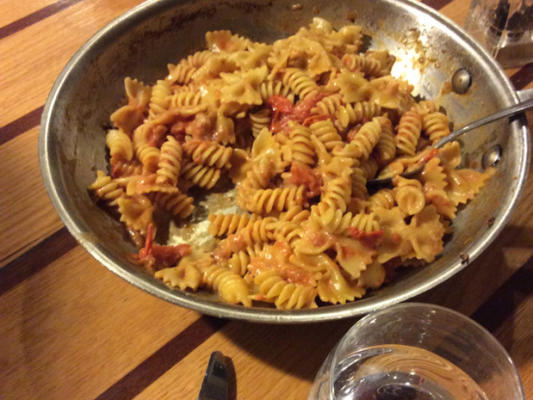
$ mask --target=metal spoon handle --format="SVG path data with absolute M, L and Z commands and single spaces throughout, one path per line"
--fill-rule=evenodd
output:
M 433 147 L 439 149 L 447 143 L 454 141 L 460 136 L 467 132 L 495 121 L 503 118 L 512 116 L 530 108 L 533 108 L 533 98 L 531 98 L 509 107 L 494 113 L 468 124 L 461 128 L 453 132 L 436 143 Z M 391 176 L 386 178 L 378 178 L 367 181 L 367 186 L 380 186 L 389 184 L 393 181 Z M 422 162 L 417 168 L 409 172 L 406 172 L 400 175 L 406 178 L 411 178 L 419 174 L 423 170 L 425 162 Z
M 447 143 L 456 140 L 460 136 L 467 132 L 490 123 L 503 118 L 512 116 L 530 108 L 533 108 L 533 98 L 528 100 L 524 101 L 489 115 L 485 117 L 473 122 L 468 124 L 461 128 L 455 131 L 451 134 L 445 137 L 439 141 L 433 146 L 436 148 L 440 148 Z

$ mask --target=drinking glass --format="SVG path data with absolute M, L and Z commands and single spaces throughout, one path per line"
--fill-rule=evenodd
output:
M 308 400 L 513 400 L 525 400 L 519 375 L 507 352 L 491 334 L 475 322 L 460 313 L 439 306 L 419 303 L 404 303 L 365 316 L 350 329 L 328 356 L 316 376 Z
M 533 61 L 533 0 L 472 0 L 465 24 L 465 30 L 469 33 L 489 51 L 503 67 L 513 67 L 523 65 Z

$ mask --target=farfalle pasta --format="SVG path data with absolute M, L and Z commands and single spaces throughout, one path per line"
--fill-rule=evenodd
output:
M 111 115 L 112 128 L 106 133 L 106 145 L 109 151 L 109 172 L 100 171 L 88 189 L 94 199 L 117 215 L 140 250 L 135 259 L 165 284 L 177 290 L 216 292 L 223 302 L 248 306 L 258 305 L 289 309 L 314 308 L 324 304 L 342 304 L 358 299 L 392 279 L 391 270 L 432 262 L 443 251 L 443 236 L 453 230 L 451 223 L 460 206 L 473 199 L 494 172 L 459 169 L 461 158 L 459 142 L 453 142 L 434 152 L 429 146 L 449 134 L 449 121 L 432 100 L 415 101 L 410 83 L 390 76 L 395 58 L 385 50 L 363 50 L 361 26 L 351 25 L 335 30 L 327 20 L 316 18 L 294 35 L 268 45 L 223 30 L 206 33 L 206 48 L 168 66 L 169 75 L 150 86 L 130 77 L 125 79 L 126 103 Z M 409 179 L 396 175 L 390 188 L 367 189 L 368 179 L 403 173 L 421 160 L 428 160 L 421 175 Z M 167 244 L 155 243 L 169 236 Z

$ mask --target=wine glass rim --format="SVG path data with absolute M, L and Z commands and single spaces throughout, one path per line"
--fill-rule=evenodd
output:
M 506 361 L 512 373 L 516 386 L 521 397 L 515 400 L 525 400 L 525 395 L 519 372 L 508 352 L 492 333 L 480 324 L 469 317 L 455 310 L 435 304 L 418 302 L 406 302 L 393 305 L 384 309 L 372 312 L 366 315 L 360 319 L 346 332 L 333 350 L 333 356 L 330 366 L 329 377 L 330 399 L 335 399 L 334 394 L 334 369 L 338 362 L 338 351 L 341 347 L 344 341 L 349 337 L 351 332 L 356 331 L 365 323 L 374 318 L 388 314 L 392 312 L 397 313 L 402 310 L 407 310 L 418 309 L 427 311 L 432 310 L 450 315 L 464 322 L 481 333 L 486 341 L 497 349 Z

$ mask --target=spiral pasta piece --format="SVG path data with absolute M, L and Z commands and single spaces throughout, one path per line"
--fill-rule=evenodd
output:
M 396 146 L 399 153 L 411 156 L 414 156 L 416 152 L 416 148 L 422 127 L 422 117 L 415 110 L 411 109 L 403 114 L 399 122 L 397 129 L 396 142 Z
M 293 91 L 302 99 L 304 98 L 312 92 L 318 89 L 318 86 L 314 80 L 308 74 L 301 70 L 294 68 L 287 68 L 283 76 L 283 84 L 288 86 Z
M 240 303 L 249 307 L 251 306 L 251 301 L 249 298 L 248 286 L 242 277 L 225 266 L 213 264 L 202 270 L 202 280 L 204 285 L 209 288 L 218 292 L 220 298 L 224 301 L 231 304 L 236 304 Z
M 290 87 L 285 85 L 280 81 L 276 81 L 268 80 L 268 81 L 261 83 L 258 90 L 263 102 L 265 102 L 272 96 L 279 95 L 283 96 L 287 98 L 292 102 L 294 101 L 294 95 L 290 91 Z
M 327 115 L 331 117 L 335 116 L 335 115 L 339 109 L 343 104 L 342 95 L 337 93 L 326 97 L 319 101 L 311 111 L 315 114 Z
M 289 124 L 289 137 L 291 142 L 292 156 L 292 161 L 296 161 L 308 165 L 314 165 L 315 161 L 315 154 L 314 147 L 311 140 L 311 133 L 310 129 L 292 121 Z
M 353 170 L 351 177 L 351 193 L 352 197 L 360 199 L 365 199 L 368 195 L 368 191 L 366 187 L 367 180 L 364 175 L 364 172 L 360 168 L 356 167 Z
M 256 137 L 258 136 L 262 129 L 268 129 L 270 125 L 271 119 L 271 111 L 268 109 L 263 109 L 257 112 L 249 114 L 253 136 Z
M 259 214 L 266 214 L 275 211 L 281 211 L 286 210 L 295 205 L 302 205 L 305 201 L 305 186 L 298 186 L 294 187 L 289 187 L 270 189 L 261 189 L 255 190 L 252 194 L 251 201 L 244 206 L 249 211 Z
M 131 140 L 129 136 L 125 132 L 120 129 L 110 129 L 106 136 L 106 144 L 109 149 L 111 160 L 111 164 L 114 164 L 118 161 L 130 161 L 133 156 L 133 145 Z
M 231 271 L 236 274 L 240 276 L 244 276 L 247 271 L 247 267 L 250 262 L 250 255 L 245 251 L 240 251 L 235 253 L 234 253 L 228 261 L 228 266 Z
M 194 199 L 182 193 L 175 191 L 177 192 L 163 193 L 157 193 L 155 196 L 155 203 L 160 207 L 171 213 L 173 215 L 180 218 L 185 218 L 191 215 L 195 208 L 193 204 Z
M 354 158 L 359 159 L 367 160 L 380 138 L 382 129 L 378 120 L 375 117 L 372 121 L 365 123 L 355 135 L 350 144 L 345 147 L 345 152 Z
M 425 206 L 425 197 L 422 185 L 417 179 L 408 179 L 398 176 L 394 178 L 393 182 L 395 186 L 393 193 L 394 193 L 395 200 L 401 210 L 408 215 L 415 215 L 422 211 Z
M 439 112 L 433 112 L 427 114 L 423 116 L 422 123 L 423 129 L 433 143 L 435 143 L 450 134 L 449 123 L 448 117 L 446 115 Z
M 272 177 L 274 173 L 274 167 L 272 162 L 266 161 L 268 162 L 261 162 L 253 166 L 246 174 L 246 178 L 241 182 L 240 188 L 253 189 L 262 189 L 267 188 Z
M 167 110 L 168 110 L 170 103 L 170 97 L 172 93 L 171 89 L 170 84 L 167 80 L 158 80 L 152 89 L 150 101 L 149 106 L 149 119 L 153 119 Z
M 187 180 L 200 187 L 208 189 L 212 188 L 218 181 L 220 177 L 220 169 L 199 165 L 192 161 L 186 161 L 182 168 L 181 172 L 181 176 Z
M 427 114 L 434 113 L 437 109 L 437 108 L 434 102 L 430 100 L 424 100 L 412 106 L 413 109 L 419 114 L 423 117 L 427 115 Z
M 274 239 L 274 234 L 276 227 L 276 219 L 272 217 L 265 217 L 267 218 L 258 219 L 250 223 L 245 227 L 237 231 L 236 233 L 244 242 L 249 248 L 254 246 L 257 244 L 263 244 L 269 241 Z
M 254 215 L 242 214 L 209 214 L 208 219 L 210 223 L 208 232 L 212 235 L 217 237 L 222 236 L 233 234 L 239 230 L 244 228 L 250 225 L 256 221 L 258 217 Z
M 395 158 L 396 154 L 396 143 L 391 121 L 387 117 L 383 116 L 377 118 L 380 124 L 382 129 L 379 141 L 376 145 L 375 149 L 375 153 L 379 164 L 384 165 L 391 161 Z
M 329 207 L 339 209 L 344 213 L 346 210 L 351 197 L 351 183 L 350 179 L 343 176 L 330 180 L 326 185 L 323 196 L 321 201 L 328 205 Z
M 197 67 L 190 64 L 187 60 L 182 60 L 179 64 L 175 65 L 171 64 L 168 65 L 169 73 L 166 79 L 168 80 L 171 85 L 175 83 L 180 84 L 189 84 L 192 80 L 193 74 L 197 71 Z
M 318 307 L 315 302 L 316 290 L 311 286 L 294 283 L 290 283 L 286 281 L 274 271 L 263 271 L 255 277 L 254 282 L 258 289 L 261 299 L 268 302 L 273 302 L 278 309 L 283 309 L 287 310 L 291 309 L 312 308 Z
M 343 142 L 341 137 L 338 133 L 332 121 L 330 119 L 326 120 L 320 121 L 314 123 L 310 125 L 310 129 L 313 135 L 315 135 L 324 145 L 327 150 L 330 151 L 337 146 L 342 146 Z
M 223 146 L 211 141 L 196 140 L 192 140 L 183 144 L 183 151 L 192 159 L 194 163 L 216 168 L 231 168 L 230 160 L 232 155 L 232 147 Z
M 342 210 L 333 208 L 324 203 L 319 203 L 311 208 L 311 212 L 310 219 L 317 229 L 322 229 L 332 234 L 344 234 L 351 227 L 353 216 L 351 212 L 343 213 Z
M 366 180 L 369 180 L 375 177 L 379 168 L 376 159 L 372 157 L 367 158 L 369 159 L 363 160 L 361 161 L 359 167 L 363 172 L 363 174 Z
M 170 97 L 169 102 L 171 106 L 175 108 L 184 107 L 188 107 L 197 106 L 201 104 L 202 100 L 202 96 L 200 91 L 188 92 L 190 91 L 181 91 L 176 93 Z
M 145 144 L 137 147 L 135 150 L 136 155 L 143 165 L 143 171 L 146 171 L 148 173 L 155 172 L 158 166 L 160 154 L 160 150 L 156 147 L 148 145 L 149 144 Z
M 167 136 L 166 142 L 162 145 L 158 164 L 158 168 L 156 172 L 156 184 L 167 184 L 176 187 L 180 171 L 182 160 L 182 149 L 179 142 L 171 136 Z
M 339 107 L 336 113 L 337 124 L 340 130 L 344 130 L 351 126 L 371 119 L 381 114 L 382 111 L 380 106 L 373 102 L 359 102 L 354 105 L 352 104 L 348 104 Z
M 381 189 L 369 197 L 368 201 L 370 210 L 374 211 L 378 208 L 390 209 L 395 206 L 395 202 L 394 195 L 392 190 L 387 188 L 383 188 L 385 189 Z
M 344 66 L 353 72 L 360 72 L 369 77 L 376 77 L 380 75 L 382 69 L 382 65 L 377 59 L 358 54 L 345 54 L 341 60 Z
M 363 213 L 358 214 L 354 215 L 351 221 L 350 227 L 355 228 L 360 231 L 369 233 L 370 232 L 374 232 L 379 231 L 380 227 L 376 217 L 376 213 L 371 213 L 367 214 Z
M 280 215 L 280 221 L 292 222 L 297 224 L 301 224 L 301 223 L 309 218 L 310 212 L 309 210 L 305 209 L 300 205 L 295 205 L 297 206 L 292 206 L 285 212 Z
M 136 162 L 132 162 L 128 163 L 124 162 L 117 162 L 112 165 L 112 177 L 125 177 L 142 174 L 143 167 L 140 163 Z
M 290 221 L 278 221 L 275 228 L 274 239 L 277 241 L 282 241 L 288 243 L 292 247 L 294 247 L 294 243 L 298 240 L 302 238 L 304 234 L 302 227 L 297 223 Z
M 124 194 L 124 190 L 120 187 L 118 183 L 114 181 L 111 177 L 107 176 L 103 171 L 98 170 L 96 180 L 87 188 L 99 199 L 105 201 L 108 205 L 113 206 L 117 205 L 117 200 Z
M 192 54 L 187 57 L 186 62 L 193 67 L 197 68 L 203 66 L 209 59 L 214 57 L 217 54 L 209 50 L 206 50 L 202 51 L 198 51 Z

